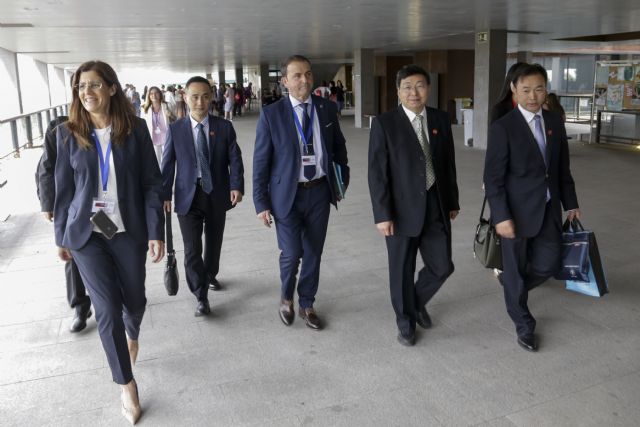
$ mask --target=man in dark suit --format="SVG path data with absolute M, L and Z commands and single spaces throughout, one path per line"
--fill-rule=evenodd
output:
M 45 132 L 42 156 L 38 164 L 36 176 L 37 190 L 44 218 L 49 222 L 53 221 L 53 215 L 55 195 L 55 166 L 57 155 L 56 129 L 58 125 L 68 120 L 68 116 L 60 116 L 50 122 Z M 70 332 L 79 332 L 85 328 L 87 319 L 92 316 L 90 299 L 86 292 L 84 284 L 75 261 L 73 259 L 65 263 L 65 273 L 68 304 L 76 311 L 70 327 Z
M 397 73 L 396 84 L 401 105 L 391 111 L 376 117 L 373 121 L 370 136 L 368 177 L 375 224 L 380 233 L 385 236 L 388 253 L 391 298 L 399 331 L 398 342 L 409 347 L 415 343 L 415 324 L 428 329 L 432 324 L 425 306 L 455 269 L 451 259 L 451 220 L 457 216 L 459 210 L 454 148 L 450 122 L 446 113 L 426 106 L 430 85 L 429 75 L 417 65 L 407 65 Z M 415 262 L 419 250 L 424 264 L 414 284 Z
M 566 133 L 561 117 L 541 109 L 546 97 L 547 74 L 545 69 L 536 63 L 519 69 L 511 88 L 519 106 L 492 124 L 489 132 L 484 174 L 486 195 L 490 205 L 492 220 L 502 241 L 503 271 L 499 278 L 503 286 L 507 311 L 515 324 L 519 345 L 529 351 L 537 351 L 538 345 L 534 332 L 536 322 L 527 305 L 528 291 L 542 283 L 555 274 L 560 267 L 562 207 L 567 210 L 569 220 L 580 217 L 574 182 L 569 168 L 569 154 Z
M 289 92 L 289 96 L 263 108 L 257 127 L 253 168 L 253 198 L 258 218 L 268 227 L 275 220 L 280 257 L 281 299 L 279 315 L 285 325 L 290 326 L 294 319 L 293 298 L 296 285 L 296 276 L 301 259 L 302 265 L 298 282 L 299 314 L 310 328 L 317 330 L 322 329 L 322 323 L 313 307 L 318 286 L 320 264 L 329 218 L 330 202 L 337 207 L 336 177 L 334 173 L 334 165 L 341 170 L 344 186 L 349 184 L 349 172 L 345 140 L 340 130 L 335 103 L 310 95 L 313 85 L 313 78 L 310 61 L 303 56 L 295 55 L 286 59 L 282 68 L 282 82 Z
M 188 286 L 198 301 L 195 316 L 209 315 L 208 289 L 217 290 L 222 288 L 216 277 L 219 270 L 219 263 L 227 210 L 233 207 L 242 200 L 244 190 L 243 165 L 241 151 L 236 141 L 236 136 L 232 123 L 207 113 L 213 94 L 209 82 L 201 76 L 190 78 L 186 85 L 186 101 L 190 110 L 190 115 L 173 123 L 169 127 L 162 162 L 165 210 L 170 211 L 175 175 L 175 212 L 177 213 L 185 249 L 185 269 Z M 205 237 L 204 258 L 202 244 L 203 227 Z

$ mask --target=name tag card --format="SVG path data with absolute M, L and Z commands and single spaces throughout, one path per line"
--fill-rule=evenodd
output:
M 113 214 L 115 210 L 115 201 L 108 199 L 104 199 L 94 198 L 92 205 L 92 212 L 94 213 L 101 210 L 107 214 Z

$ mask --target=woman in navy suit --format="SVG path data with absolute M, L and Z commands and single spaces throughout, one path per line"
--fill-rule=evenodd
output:
M 55 235 L 60 258 L 66 262 L 73 256 L 93 302 L 100 336 L 114 380 L 121 385 L 122 414 L 134 425 L 141 413 L 136 383 L 132 371 L 138 352 L 138 335 L 146 304 L 145 289 L 145 265 L 147 249 L 152 262 L 159 262 L 164 254 L 163 232 L 164 220 L 161 197 L 162 180 L 150 136 L 145 121 L 136 117 L 132 107 L 126 98 L 114 71 L 108 64 L 98 61 L 90 61 L 81 65 L 72 76 L 72 100 L 68 122 L 58 128 L 57 138 L 58 154 L 55 170 L 56 193 L 54 209 Z M 94 223 L 90 219 L 100 210 L 117 229 L 114 235 Z

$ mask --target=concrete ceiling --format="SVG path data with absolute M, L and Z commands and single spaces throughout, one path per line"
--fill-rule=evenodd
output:
M 0 47 L 64 68 L 73 68 L 87 59 L 102 59 L 117 67 L 160 69 L 177 72 L 210 71 L 233 68 L 237 65 L 254 66 L 264 62 L 273 66 L 292 53 L 306 54 L 315 62 L 351 62 L 354 49 L 370 48 L 379 53 L 398 54 L 435 49 L 474 49 L 474 33 L 492 28 L 510 30 L 508 51 L 604 53 L 640 53 L 640 41 L 607 43 L 552 41 L 557 38 L 637 31 L 640 27 L 640 0 L 537 0 L 533 1 L 511 0 L 234 0 L 110 0 L 106 1 L 68 0 L 0 0 Z M 27 29 L 6 26 L 20 23 L 31 24 Z

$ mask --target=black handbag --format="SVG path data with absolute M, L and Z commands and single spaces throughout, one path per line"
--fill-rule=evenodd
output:
M 487 200 L 485 195 L 483 202 L 478 224 L 476 230 L 474 238 L 474 256 L 486 268 L 498 269 L 502 270 L 502 264 L 501 241 L 500 237 L 496 232 L 495 228 L 491 223 L 491 219 L 484 219 L 484 212 Z
M 179 276 L 177 267 L 177 263 L 173 246 L 173 241 L 171 221 L 171 213 L 166 211 L 165 216 L 166 235 L 167 253 L 167 259 L 164 274 L 164 285 L 169 296 L 173 296 L 177 294 L 179 287 Z
M 591 232 L 585 231 L 580 222 L 576 218 L 571 222 L 567 219 L 564 223 L 562 229 L 562 254 L 561 267 L 554 277 L 558 280 L 570 280 L 584 282 L 589 281 L 589 242 Z

